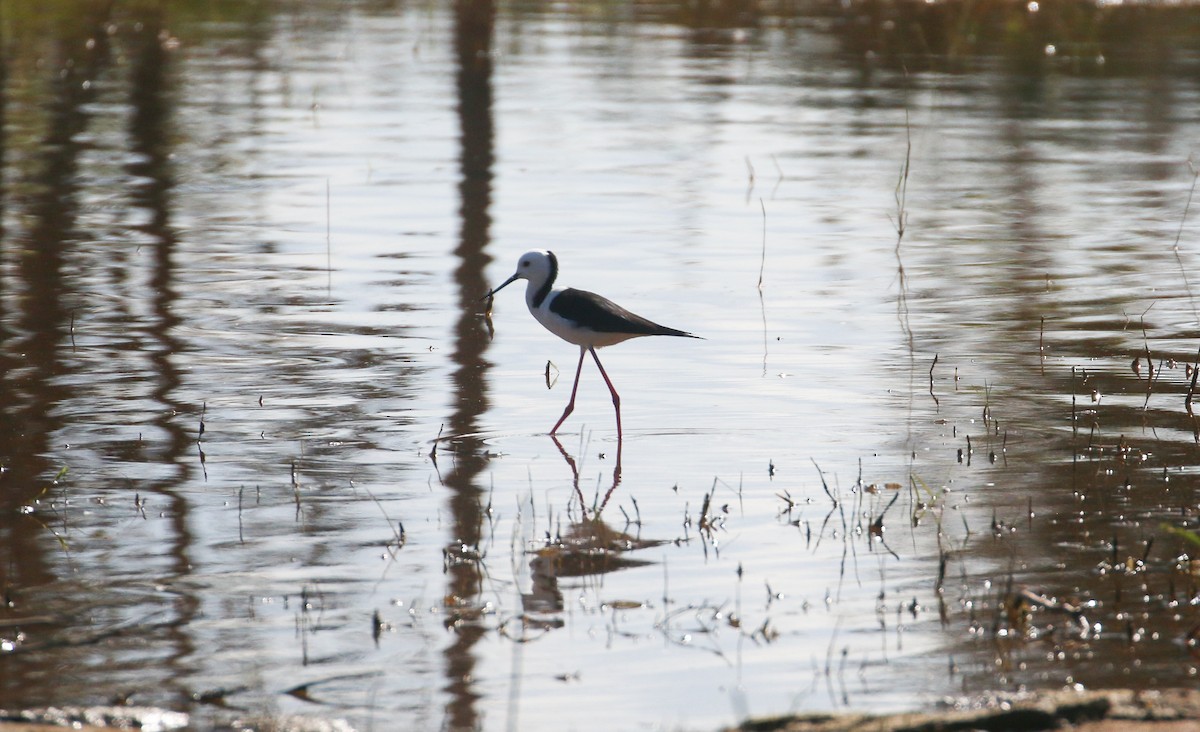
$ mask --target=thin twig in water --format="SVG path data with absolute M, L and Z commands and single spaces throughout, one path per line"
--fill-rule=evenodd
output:
M 760 291 L 763 285 L 765 265 L 766 243 L 766 216 L 765 205 L 760 197 L 760 206 L 762 213 L 762 244 L 760 262 L 760 273 L 757 286 Z
M 331 203 L 330 182 L 327 177 L 325 181 L 326 207 L 326 220 L 327 270 L 327 297 L 332 300 L 332 281 L 331 248 Z
M 290 478 L 291 486 L 293 490 L 297 521 L 301 518 L 302 513 L 301 500 L 300 485 L 298 481 L 298 477 L 296 461 L 294 459 L 291 463 Z
M 1044 324 L 1045 318 L 1043 315 L 1040 319 L 1039 338 L 1039 358 L 1041 374 L 1044 378 L 1045 374 L 1045 357 L 1044 334 Z
M 1192 406 L 1197 384 L 1197 377 L 1200 376 L 1200 350 L 1198 350 L 1197 357 L 1197 366 L 1192 369 L 1192 377 L 1185 400 L 1185 408 L 1188 415 L 1193 421 L 1193 430 L 1194 442 L 1200 446 L 1200 424 L 1197 420 Z
M 748 179 L 748 185 L 746 195 L 746 203 L 748 203 L 755 186 L 755 171 L 752 163 L 749 157 L 745 156 L 745 162 L 747 167 Z
M 906 105 L 905 113 L 906 151 L 895 193 L 895 198 L 897 205 L 897 219 L 895 223 L 898 235 L 897 248 L 906 230 L 907 212 L 906 208 L 907 184 L 910 172 L 911 154 L 911 135 L 910 114 Z
M 1180 255 L 1179 244 L 1181 240 L 1192 201 L 1197 187 L 1197 183 L 1200 179 L 1200 172 L 1189 159 L 1186 164 L 1193 175 L 1193 179 L 1181 218 L 1180 224 L 1173 245 L 1173 249 L 1180 267 L 1186 289 L 1189 295 L 1195 316 L 1195 302 L 1192 298 L 1186 275 L 1186 269 L 1183 264 Z
M 933 398 L 935 405 L 940 407 L 940 403 L 934 392 L 934 383 L 933 372 L 938 362 L 939 354 L 936 353 L 929 370 L 929 395 Z
M 1193 312 L 1194 321 L 1200 322 L 1200 317 L 1197 313 L 1196 303 L 1189 284 L 1186 273 L 1187 269 L 1182 260 L 1179 246 L 1200 176 L 1200 172 L 1189 158 L 1187 164 L 1193 178 L 1180 223 L 1173 245 L 1173 249 Z M 1200 444 L 1200 423 L 1197 423 L 1192 406 L 1197 381 L 1195 372 L 1200 371 L 1200 347 L 1198 349 L 1193 376 L 1185 400 L 1185 408 L 1188 415 L 1193 421 L 1193 430 L 1195 443 Z
M 368 495 L 379 509 L 390 529 L 394 522 L 398 528 L 391 529 L 394 541 L 388 545 L 389 552 L 395 557 L 395 553 L 390 550 L 393 543 L 398 551 L 406 544 L 406 532 L 402 522 L 398 521 L 393 522 L 380 501 L 369 489 L 364 489 Z
M 763 339 L 764 345 L 763 368 L 762 374 L 764 378 L 767 373 L 768 343 L 768 333 L 763 290 L 763 286 L 765 267 L 766 239 L 766 216 L 765 205 L 760 198 L 760 205 L 762 212 L 763 219 L 762 228 L 762 249 L 760 263 L 760 274 L 757 287 L 760 300 L 760 309 L 763 326 Z
M 437 450 L 440 439 L 441 439 L 444 428 L 444 424 L 439 426 L 439 431 L 428 456 L 436 465 L 437 458 Z
M 1143 406 L 1143 412 L 1147 411 L 1149 400 L 1151 396 L 1154 383 L 1156 379 L 1156 372 L 1149 347 L 1148 338 L 1144 317 L 1154 305 L 1153 303 L 1140 315 L 1140 325 L 1143 337 L 1144 352 L 1148 368 L 1146 393 Z M 1135 359 L 1135 364 L 1137 363 L 1137 359 Z
M 909 320 L 909 311 L 907 303 L 907 289 L 906 274 L 901 253 L 903 237 L 906 229 L 907 213 L 906 206 L 907 188 L 911 159 L 911 130 L 909 112 L 906 98 L 905 115 L 906 151 L 895 192 L 895 198 L 897 206 L 897 218 L 895 222 L 897 233 L 895 248 L 898 284 L 897 314 L 909 348 L 910 363 L 915 364 L 915 341 Z
M 816 469 L 821 480 L 824 491 L 835 507 L 839 504 L 838 500 L 831 493 L 822 471 L 814 459 L 810 459 Z
M 1071 373 L 1071 393 L 1072 415 L 1071 414 L 1073 442 L 1078 429 L 1077 416 L 1076 391 L 1075 384 L 1076 367 L 1072 366 Z M 1189 405 L 1190 403 L 1190 394 L 1189 396 Z M 1189 415 L 1190 413 L 1190 405 L 1189 407 Z M 1195 382 L 1193 379 L 1193 386 Z

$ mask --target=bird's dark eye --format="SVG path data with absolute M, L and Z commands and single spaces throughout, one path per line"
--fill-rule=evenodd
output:
M 529 267 L 531 263 L 527 261 L 526 262 L 522 262 L 522 267 L 528 268 Z

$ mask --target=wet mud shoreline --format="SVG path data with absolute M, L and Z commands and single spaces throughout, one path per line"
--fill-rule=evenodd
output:
M 992 732 L 1028 732 L 1063 729 L 1093 732 L 1189 732 L 1200 729 L 1200 690 L 1137 691 L 1126 689 L 1118 690 L 981 697 L 947 702 L 942 709 L 884 715 L 812 713 L 751 720 L 722 732 L 942 732 L 977 730 Z M 60 728 L 82 730 L 137 729 L 145 728 L 170 729 L 192 728 L 187 715 L 151 708 L 125 707 L 79 707 L 12 711 L 0 710 L 0 732 L 27 732 Z M 258 730 L 265 732 L 345 732 L 353 728 L 341 720 L 304 717 L 266 717 L 252 720 L 233 720 L 210 729 Z
M 949 704 L 941 710 L 875 716 L 867 714 L 812 714 L 756 720 L 731 728 L 726 732 L 948 732 L 952 730 L 986 730 L 990 732 L 1023 732 L 1039 730 L 1069 729 L 1090 732 L 1188 732 L 1200 729 L 1200 690 L 1136 691 L 1125 689 L 1093 692 L 1063 692 L 1022 696 L 980 698 Z

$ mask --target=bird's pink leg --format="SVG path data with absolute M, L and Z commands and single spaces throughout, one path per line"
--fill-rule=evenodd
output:
M 569 402 L 561 417 L 551 430 L 549 434 L 553 436 L 558 429 L 572 412 L 574 408 L 577 390 L 579 385 L 582 367 L 585 355 L 585 350 L 581 347 L 579 360 L 572 390 Z
M 589 347 L 588 349 L 596 363 L 603 378 L 611 394 L 616 416 L 616 420 L 618 435 L 618 451 L 622 442 L 622 431 L 620 409 L 620 399 L 617 392 L 600 361 L 594 347 Z

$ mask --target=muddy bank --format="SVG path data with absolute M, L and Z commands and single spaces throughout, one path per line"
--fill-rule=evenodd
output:
M 1100 692 L 1068 692 L 1023 696 L 1003 696 L 957 701 L 940 710 L 879 716 L 863 714 L 813 714 L 753 720 L 725 732 L 948 732 L 956 730 L 985 730 L 989 732 L 1017 732 L 1062 729 L 1083 730 L 1087 732 L 1194 732 L 1200 729 L 1200 690 L 1135 691 L 1117 690 Z
M 886 715 L 854 714 L 812 714 L 756 719 L 722 732 L 945 732 L 975 730 L 990 732 L 1033 732 L 1043 730 L 1068 729 L 1089 732 L 1194 732 L 1200 729 L 1200 690 L 1146 691 L 1118 690 L 982 697 L 948 702 L 942 708 L 929 711 Z M 150 708 L 125 707 L 81 708 L 36 709 L 19 711 L 0 710 L 0 732 L 24 732 L 66 727 L 86 731 L 117 729 L 180 729 L 189 727 L 188 715 Z M 344 732 L 353 729 L 343 721 L 291 716 L 234 720 L 213 729 L 257 730 L 263 732 Z

